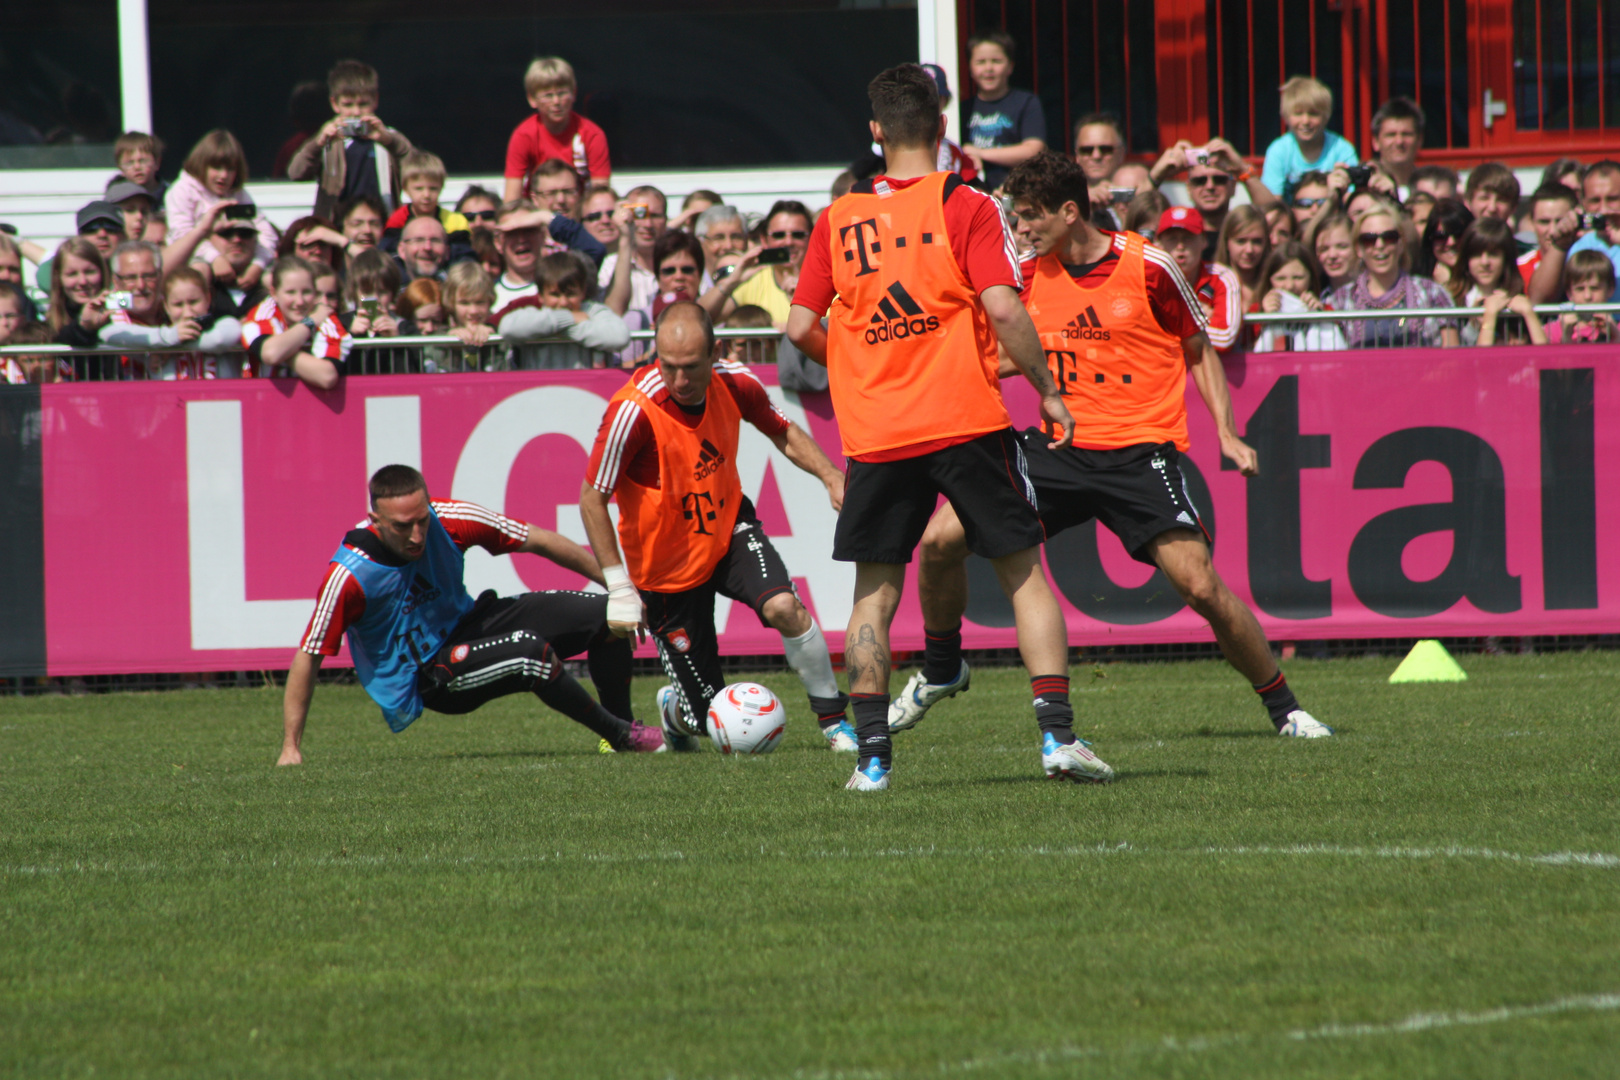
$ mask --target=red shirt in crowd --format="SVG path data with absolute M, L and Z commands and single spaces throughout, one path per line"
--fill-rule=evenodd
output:
M 607 139 L 601 127 L 573 112 L 561 135 L 553 135 L 536 114 L 529 117 L 517 126 L 510 138 L 504 174 L 506 178 L 523 180 L 525 196 L 529 195 L 529 175 L 545 160 L 558 159 L 568 163 L 583 177 L 604 182 L 610 178 L 611 168 Z
M 335 561 L 330 563 L 318 595 L 317 604 L 300 644 L 300 650 L 313 655 L 332 656 L 338 653 L 346 630 L 364 615 L 366 600 L 362 588 L 346 567 Z M 430 505 L 451 538 L 462 552 L 475 545 L 497 555 L 506 554 L 519 550 L 528 537 L 528 525 L 472 503 L 454 500 L 431 500 Z M 369 520 L 356 526 L 356 531 L 364 530 L 377 534 Z M 367 553 L 346 538 L 345 546 L 363 554 Z
M 244 378 L 291 374 L 290 368 L 265 365 L 260 357 L 264 340 L 287 330 L 290 325 L 285 315 L 280 312 L 273 297 L 267 297 L 252 309 L 242 321 L 242 345 L 247 350 L 249 359 L 243 365 L 242 374 Z M 315 330 L 303 350 L 318 358 L 329 360 L 341 368 L 353 346 L 353 338 L 336 315 L 329 315 Z
M 1235 347 L 1242 328 L 1242 297 L 1241 284 L 1234 271 L 1219 263 L 1204 263 L 1194 290 L 1208 314 L 1207 336 L 1212 346 L 1220 353 Z
M 1539 247 L 1518 256 L 1516 264 L 1522 279 L 1524 287 L 1528 289 L 1533 274 L 1538 267 L 1542 257 Z
M 603 419 L 588 462 L 586 474 L 593 487 L 607 496 L 613 494 L 622 476 L 648 488 L 659 486 L 659 461 L 654 429 L 636 402 L 622 399 L 611 403 Z M 712 378 L 724 381 L 745 420 L 770 438 L 786 433 L 791 422 L 770 399 L 764 385 L 744 365 L 728 360 L 716 361 Z M 639 388 L 654 404 L 689 428 L 695 428 L 701 420 L 702 410 L 690 411 L 675 401 L 666 387 L 656 365 L 648 365 L 634 375 Z

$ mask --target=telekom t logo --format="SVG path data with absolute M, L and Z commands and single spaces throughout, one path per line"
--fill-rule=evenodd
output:
M 878 267 L 868 258 L 878 254 L 881 250 L 875 218 L 858 221 L 851 225 L 839 228 L 839 239 L 844 252 L 844 258 L 846 262 L 859 258 L 861 267 L 855 276 L 862 276 L 876 272 Z M 849 238 L 852 232 L 854 236 L 853 241 Z M 870 240 L 866 239 L 869 230 Z

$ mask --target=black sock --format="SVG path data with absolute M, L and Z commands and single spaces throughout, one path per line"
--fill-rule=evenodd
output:
M 847 720 L 845 711 L 850 700 L 848 695 L 840 694 L 831 698 L 825 698 L 809 695 L 809 703 L 822 730 L 825 731 Z
M 1266 708 L 1275 727 L 1280 731 L 1286 722 L 1289 713 L 1300 708 L 1295 696 L 1287 684 L 1280 668 L 1274 678 L 1266 683 L 1253 685 Z
M 888 711 L 891 697 L 887 694 L 851 694 L 850 698 L 857 738 L 859 760 L 877 757 L 884 769 L 889 769 L 892 758 L 892 746 L 888 725 Z
M 925 654 L 922 674 L 925 682 L 936 685 L 954 682 L 960 674 L 962 641 L 960 622 L 954 629 L 940 633 L 925 628 Z
M 1042 734 L 1051 733 L 1060 744 L 1071 744 L 1076 738 L 1072 730 L 1073 710 L 1070 701 L 1070 678 L 1065 675 L 1044 675 L 1031 677 L 1036 719 Z
M 630 722 L 610 714 L 588 693 L 580 682 L 564 670 L 555 654 L 547 650 L 554 674 L 549 680 L 543 677 L 535 683 L 534 692 L 546 705 L 583 725 L 604 739 L 616 749 L 622 748 L 628 738 L 631 729 Z
M 628 720 L 634 720 L 630 691 L 633 666 L 633 647 L 630 638 L 620 638 L 604 630 L 604 639 L 593 642 L 588 649 L 587 657 L 588 669 L 602 707 L 611 715 Z

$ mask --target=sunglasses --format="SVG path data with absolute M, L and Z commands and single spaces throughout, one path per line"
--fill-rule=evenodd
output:
M 1106 156 L 1111 155 L 1116 151 L 1116 146 L 1112 144 L 1098 144 L 1096 145 L 1082 145 L 1077 148 L 1077 152 L 1082 155 L 1089 156 Z
M 678 274 L 694 275 L 698 272 L 698 268 L 692 264 L 685 264 L 677 266 L 668 266 L 660 267 L 658 271 L 660 276 L 670 276 Z
M 497 214 L 497 210 L 484 210 L 480 211 L 466 210 L 461 212 L 465 218 L 471 221 L 486 220 L 492 222 L 496 220 Z
M 1296 198 L 1293 202 L 1293 206 L 1297 208 L 1307 209 L 1311 209 L 1329 202 L 1329 197 L 1305 198 L 1301 198 Z
M 1376 233 L 1368 232 L 1360 233 L 1357 238 L 1359 246 L 1366 248 L 1373 248 L 1381 242 L 1391 247 L 1397 246 L 1402 236 L 1398 230 L 1391 229 Z
M 1188 184 L 1194 187 L 1217 186 L 1225 186 L 1228 181 L 1228 177 L 1221 175 L 1205 175 L 1196 177 L 1189 177 Z
M 587 223 L 590 223 L 611 217 L 611 211 L 597 211 L 592 213 L 584 214 L 582 220 Z
M 779 241 L 788 239 L 797 240 L 805 240 L 809 235 L 808 231 L 798 230 L 790 231 L 774 231 L 767 234 L 770 239 Z

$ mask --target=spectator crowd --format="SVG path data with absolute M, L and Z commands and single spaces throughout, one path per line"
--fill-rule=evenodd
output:
M 325 85 L 331 117 L 278 159 L 290 179 L 314 182 L 311 212 L 278 231 L 246 191 L 247 157 L 229 130 L 211 130 L 189 151 L 172 183 L 161 178 L 164 144 L 152 134 L 126 133 L 113 146 L 117 170 L 100 198 L 77 212 L 76 234 L 53 250 L 0 230 L 0 344 L 129 348 L 112 356 L 112 378 L 163 379 L 288 376 L 328 389 L 348 373 L 619 367 L 645 362 L 643 342 L 630 339 L 676 300 L 696 300 L 723 327 L 783 330 L 818 210 L 781 200 L 763 214 L 744 214 L 711 190 L 687 192 L 677 207 L 655 186 L 616 190 L 604 131 L 575 111 L 577 80 L 562 58 L 534 60 L 523 79 L 531 114 L 511 135 L 500 194 L 473 184 L 448 204 L 444 163 L 382 120 L 377 72 L 357 60 L 336 63 Z M 1231 352 L 1613 341 L 1613 319 L 1569 310 L 1543 320 L 1534 305 L 1612 301 L 1620 262 L 1620 162 L 1557 160 L 1527 195 L 1509 167 L 1487 162 L 1460 176 L 1441 164 L 1421 164 L 1426 116 L 1413 100 L 1393 97 L 1374 113 L 1367 156 L 1328 126 L 1333 94 L 1318 80 L 1296 76 L 1280 88 L 1285 131 L 1254 165 L 1224 139 L 1171 145 L 1150 162 L 1131 160 L 1121 119 L 1103 111 L 1082 117 L 1073 131 L 1074 156 L 1090 181 L 1090 216 L 1101 228 L 1139 232 L 1169 253 L 1205 308 L 1212 345 Z M 1011 168 L 1044 150 L 1049 133 L 1038 97 L 1014 87 L 1016 44 L 999 31 L 971 41 L 964 144 L 941 141 L 938 166 L 994 193 Z M 0 378 L 14 384 L 109 375 L 80 356 L 0 356 Z M 788 345 L 753 337 L 725 347 L 744 362 L 777 362 L 806 388 L 819 388 Z M 832 200 L 883 170 L 876 147 L 834 181 Z M 1252 321 L 1252 316 L 1339 312 L 1338 320 Z M 944 69 L 927 64 L 946 108 L 952 100 Z M 1388 318 L 1353 317 L 1382 310 L 1422 313 Z M 1483 308 L 1482 316 L 1447 315 L 1451 307 Z

